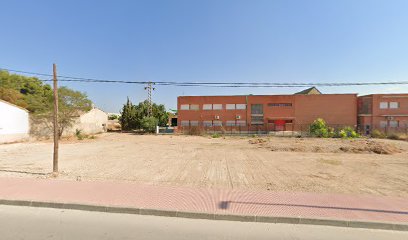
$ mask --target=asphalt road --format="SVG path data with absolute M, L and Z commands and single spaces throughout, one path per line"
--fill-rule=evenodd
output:
M 66 239 L 87 240 L 96 239 L 100 240 L 109 239 L 208 239 L 283 239 L 287 240 L 326 239 L 336 240 L 341 239 L 385 239 L 389 240 L 396 239 L 408 239 L 408 232 L 344 228 L 320 226 L 239 222 L 203 220 L 178 218 L 95 212 L 26 207 L 0 205 L 0 236 L 1 240 L 16 239 Z

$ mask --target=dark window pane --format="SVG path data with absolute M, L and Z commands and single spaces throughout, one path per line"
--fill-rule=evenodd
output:
M 251 114 L 263 114 L 263 105 L 261 104 L 251 104 Z

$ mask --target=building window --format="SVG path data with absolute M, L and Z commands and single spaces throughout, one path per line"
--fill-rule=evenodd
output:
M 194 120 L 192 121 L 187 120 L 183 120 L 182 122 L 181 120 L 181 126 L 183 127 L 194 126 L 198 126 L 199 122 Z
M 263 105 L 261 104 L 251 104 L 251 125 L 263 125 L 264 123 L 264 121 L 263 116 L 264 118 L 263 111 Z
M 199 105 L 197 104 L 191 104 L 190 106 L 190 110 L 199 110 Z
M 222 110 L 222 104 L 213 104 L 213 110 Z
M 392 109 L 398 109 L 399 107 L 399 102 L 390 102 L 389 104 L 389 108 Z
M 222 121 L 213 121 L 213 126 L 222 126 Z
M 292 103 L 269 103 L 268 106 L 271 107 L 292 107 Z
M 226 121 L 226 126 L 246 126 L 246 121 L 244 120 L 239 120 L 233 121 L 235 120 L 228 120 L 230 121 Z
M 246 104 L 236 104 L 236 109 L 239 110 L 245 110 L 246 108 Z
M 251 114 L 263 114 L 263 105 L 261 104 L 251 104 Z
M 246 108 L 246 104 L 226 104 L 226 109 L 229 110 L 245 110 Z
M 395 128 L 399 127 L 399 121 L 398 121 L 392 120 L 394 121 L 389 121 L 389 127 L 394 128 Z
M 388 102 L 380 102 L 380 109 L 388 109 Z
M 183 104 L 180 106 L 180 110 L 189 110 L 190 109 L 189 106 L 191 106 L 187 104 Z
M 212 125 L 212 121 L 203 121 L 203 126 L 206 127 L 211 127 Z
M 226 110 L 235 110 L 236 109 L 236 105 L 234 104 L 226 104 Z
M 203 104 L 203 110 L 212 110 L 212 104 Z
M 189 104 L 191 105 L 187 104 L 183 104 L 180 106 L 180 110 L 199 110 L 199 105 L 197 104 Z
M 387 121 L 380 121 L 380 127 L 382 128 L 386 128 L 387 126 Z
M 226 121 L 226 126 L 235 126 L 236 124 L 235 125 L 235 120 L 231 121 Z
M 181 126 L 184 127 L 189 126 L 189 121 L 181 121 Z
M 244 120 L 237 120 L 236 122 L 236 126 L 246 126 L 246 121 Z
M 251 125 L 263 125 L 264 123 L 264 121 L 263 116 L 251 116 Z

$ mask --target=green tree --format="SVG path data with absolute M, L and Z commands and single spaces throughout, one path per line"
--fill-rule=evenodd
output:
M 126 103 L 123 107 L 121 112 L 122 116 L 120 119 L 122 127 L 122 129 L 126 130 L 139 129 L 143 129 L 150 132 L 150 129 L 146 129 L 146 121 L 150 123 L 156 122 L 155 123 L 160 126 L 166 126 L 168 122 L 168 114 L 166 111 L 165 106 L 161 104 L 157 104 L 153 103 L 152 106 L 152 114 L 154 115 L 151 117 L 156 119 L 156 121 L 151 120 L 145 120 L 148 116 L 148 109 L 149 103 L 147 100 L 139 103 L 138 105 L 133 105 L 128 98 Z
M 4 100 L 8 102 L 21 107 L 26 108 L 28 107 L 28 105 L 24 98 L 23 94 L 22 94 L 18 91 L 17 90 L 8 88 L 0 87 L 0 99 Z
M 135 105 L 133 105 L 129 99 L 130 98 L 127 98 L 127 102 L 124 105 L 121 112 L 120 111 L 121 115 L 120 119 L 121 126 L 123 130 L 130 130 L 135 129 L 138 127 L 136 123 L 137 121 L 137 113 Z
M 15 74 L 10 74 L 6 71 L 0 71 L 0 99 L 5 100 L 17 105 L 28 109 L 31 113 L 38 112 L 42 112 L 46 111 L 47 103 L 52 96 L 52 90 L 49 85 L 44 83 L 38 79 L 33 77 L 28 77 Z
M 37 78 L 33 77 L 28 77 L 10 73 L 6 71 L 0 71 L 0 99 L 4 100 L 25 108 L 31 112 L 33 123 L 43 123 L 39 126 L 47 126 L 52 130 L 53 114 L 53 91 L 49 84 L 45 84 Z M 81 92 L 72 90 L 66 87 L 61 87 L 58 89 L 59 97 L 59 135 L 61 136 L 66 128 L 70 127 L 81 113 L 88 111 L 92 108 L 92 102 L 87 98 L 86 94 Z
M 73 125 L 77 118 L 83 113 L 87 112 L 92 109 L 92 102 L 88 98 L 86 94 L 79 91 L 75 91 L 70 89 L 66 87 L 60 87 L 58 90 L 58 131 L 60 138 L 65 130 Z M 53 102 L 53 97 L 49 96 L 44 104 L 33 113 L 33 120 L 44 124 L 52 129 L 53 117 L 53 111 L 54 107 Z
M 158 123 L 158 120 L 154 117 L 144 117 L 141 121 L 141 128 L 147 132 L 155 132 L 156 127 Z

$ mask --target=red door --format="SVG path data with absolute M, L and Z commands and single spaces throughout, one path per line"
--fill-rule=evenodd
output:
M 275 120 L 275 131 L 285 131 L 285 120 Z

